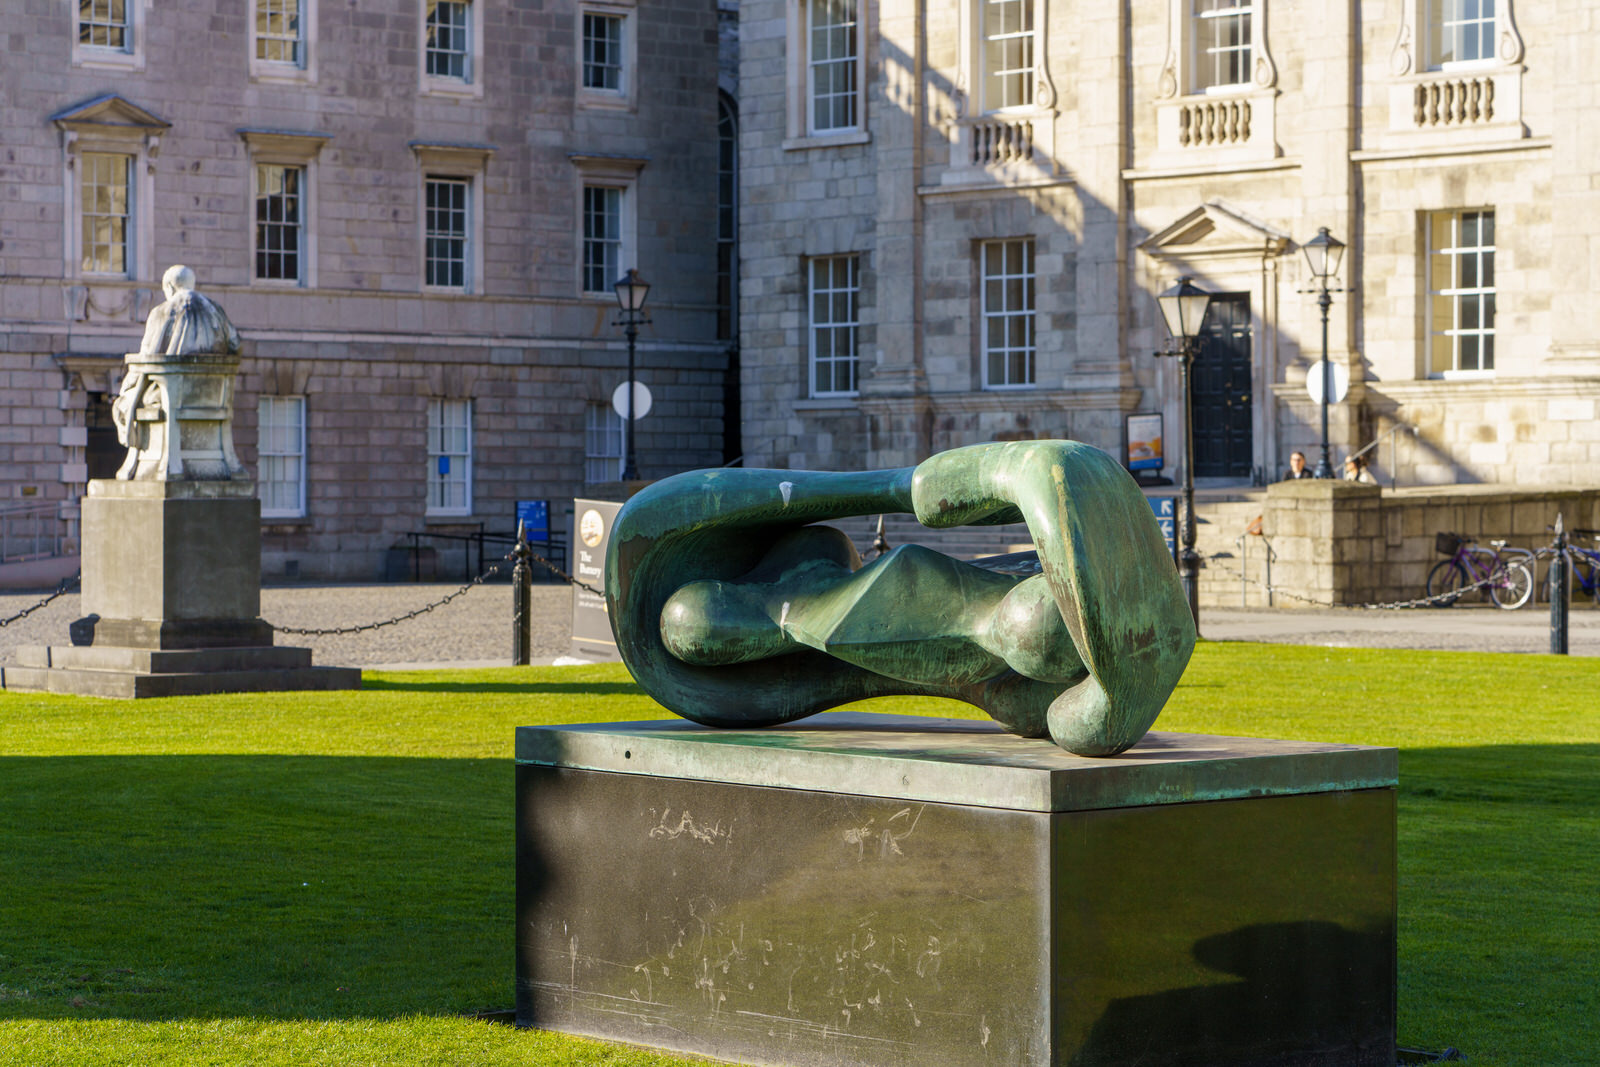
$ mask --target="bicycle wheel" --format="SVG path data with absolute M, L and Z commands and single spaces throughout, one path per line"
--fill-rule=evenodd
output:
M 1523 607 L 1532 599 L 1534 580 L 1531 568 L 1522 560 L 1508 560 L 1494 573 L 1494 580 L 1489 587 L 1491 598 L 1501 609 L 1514 610 Z
M 1453 605 L 1467 586 L 1471 584 L 1462 565 L 1453 558 L 1439 562 L 1429 573 L 1426 583 L 1426 593 L 1428 597 L 1441 597 L 1434 604 L 1439 607 L 1448 607 Z

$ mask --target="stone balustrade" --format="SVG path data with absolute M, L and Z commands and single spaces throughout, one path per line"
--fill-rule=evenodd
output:
M 1461 126 L 1494 121 L 1495 80 L 1486 74 L 1474 77 L 1445 77 L 1419 82 L 1413 87 L 1413 113 L 1416 126 L 1426 128 Z
M 1183 103 L 1178 110 L 1178 138 L 1181 148 L 1245 144 L 1250 139 L 1251 107 L 1249 100 L 1220 98 L 1216 99 L 1206 98 Z
M 984 167 L 1032 161 L 1035 149 L 1033 121 L 986 117 L 962 125 L 962 135 L 958 140 L 958 152 L 963 141 L 966 149 L 954 163 L 974 167 Z

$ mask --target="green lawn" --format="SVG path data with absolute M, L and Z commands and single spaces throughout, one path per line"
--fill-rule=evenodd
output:
M 0 694 L 0 1064 L 450 1064 L 662 1065 L 686 1061 L 471 1020 L 466 1014 L 512 1006 L 512 729 L 521 723 L 649 718 L 663 714 L 617 666 L 371 675 L 362 694 L 249 695 L 128 702 Z M 1588 1064 L 1600 1059 L 1600 862 L 1600 713 L 1595 710 L 1600 660 L 1204 643 L 1157 728 L 1396 745 L 1400 747 L 1400 1039 L 1403 1046 L 1462 1048 L 1474 1066 Z M 978 715 L 953 703 L 882 700 L 873 709 Z

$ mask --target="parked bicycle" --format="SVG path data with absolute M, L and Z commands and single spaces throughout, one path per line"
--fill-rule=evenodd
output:
M 1576 590 L 1593 598 L 1596 606 L 1600 608 L 1600 550 L 1600 532 L 1589 530 L 1574 530 L 1570 535 L 1565 550 L 1565 555 L 1571 565 L 1571 572 L 1576 584 Z M 1584 538 L 1595 544 L 1596 548 L 1585 548 L 1573 542 Z
M 1439 606 L 1449 607 L 1472 589 L 1486 590 L 1494 603 L 1502 609 L 1513 610 L 1530 603 L 1534 589 L 1533 553 L 1524 549 L 1508 549 L 1506 540 L 1490 540 L 1493 551 L 1478 546 L 1474 541 L 1456 533 L 1436 533 L 1436 551 L 1451 557 L 1437 564 L 1429 573 L 1425 590 L 1429 597 L 1439 597 Z

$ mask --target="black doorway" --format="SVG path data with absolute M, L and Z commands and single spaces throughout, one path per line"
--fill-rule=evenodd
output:
M 104 392 L 88 392 L 85 416 L 87 430 L 86 451 L 86 461 L 89 480 L 114 478 L 128 450 L 120 444 L 111 414 L 111 398 Z
M 1249 293 L 1213 294 L 1201 327 L 1198 353 L 1192 368 L 1194 471 L 1196 477 L 1249 477 L 1252 472 L 1253 440 L 1251 323 Z

